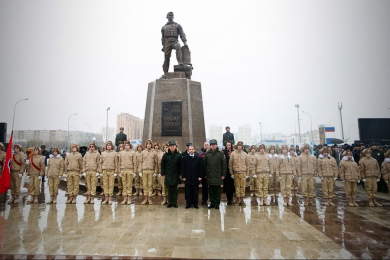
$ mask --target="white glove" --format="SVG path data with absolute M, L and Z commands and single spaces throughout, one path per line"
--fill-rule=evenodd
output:
M 142 177 L 142 173 L 139 173 L 139 176 Z
M 292 175 L 292 179 L 294 179 L 294 177 L 296 176 Z
M 366 179 L 362 179 L 363 183 L 364 182 L 368 181 Z
M 117 175 L 118 174 L 114 173 L 114 177 L 117 177 Z
M 283 160 L 284 159 L 284 155 L 282 155 L 279 157 Z
M 384 181 L 386 182 L 387 185 L 388 183 L 388 181 Z
M 250 176 L 245 176 L 245 179 L 248 179 L 249 177 Z
M 163 176 L 159 173 L 158 176 L 160 178 Z
M 86 172 L 82 173 L 82 176 L 86 177 L 86 173 L 84 173 Z
M 377 182 L 381 181 L 379 180 L 381 179 L 377 178 Z
M 336 180 L 337 180 L 337 176 L 336 178 L 333 179 Z
M 257 175 L 254 175 L 251 177 L 256 178 L 257 178 Z
M 120 172 L 119 177 L 122 177 L 122 174 Z
M 101 175 L 98 173 L 96 173 L 96 176 L 99 177 Z
M 42 176 L 38 176 L 38 180 L 41 180 L 42 178 Z
M 271 174 L 269 174 L 269 177 L 273 177 L 273 175 Z
M 234 179 L 234 175 L 231 175 L 231 178 Z
M 79 178 L 83 177 L 82 176 L 82 174 L 79 174 Z
M 29 160 L 26 160 L 26 164 L 29 164 Z
M 281 177 L 278 177 L 279 182 L 281 179 Z
M 359 179 L 357 183 L 360 183 L 360 181 Z
M 28 180 L 30 177 L 30 176 L 26 176 Z
M 300 181 L 302 178 L 303 177 L 299 177 L 298 180 Z
M 153 177 L 156 177 L 158 175 L 155 173 L 153 173 Z
M 133 174 L 133 178 L 136 176 L 134 172 Z
M 20 179 L 23 175 L 21 173 L 20 172 L 18 176 L 19 176 Z

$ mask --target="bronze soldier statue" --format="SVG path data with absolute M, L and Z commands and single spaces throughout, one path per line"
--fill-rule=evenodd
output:
M 163 68 L 164 74 L 161 78 L 165 78 L 165 74 L 168 72 L 171 54 L 173 48 L 176 52 L 176 57 L 179 65 L 183 65 L 181 47 L 178 38 L 179 34 L 184 45 L 188 47 L 187 42 L 186 36 L 180 24 L 173 22 L 174 16 L 173 12 L 169 12 L 167 15 L 168 22 L 163 26 L 161 30 L 162 36 L 162 43 L 163 47 L 162 50 L 164 53 L 164 61 Z

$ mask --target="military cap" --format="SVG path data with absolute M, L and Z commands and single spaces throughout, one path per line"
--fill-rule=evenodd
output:
M 45 145 L 41 145 L 41 149 L 46 149 L 46 146 Z
M 215 145 L 213 144 L 217 145 L 218 144 L 216 139 L 211 139 L 210 141 L 210 145 Z
M 230 126 L 226 126 L 225 129 L 229 128 L 230 130 Z
M 176 142 L 174 140 L 170 140 L 172 141 L 169 141 L 168 145 L 171 146 L 175 145 L 176 147 Z
M 120 130 L 124 130 L 124 127 L 120 127 Z
M 186 145 L 187 146 L 192 146 L 192 143 L 191 142 L 187 142 Z

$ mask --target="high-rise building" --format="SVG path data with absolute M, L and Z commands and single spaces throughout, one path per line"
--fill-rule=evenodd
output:
M 240 126 L 239 127 L 239 131 L 235 138 L 235 143 L 239 142 L 237 141 L 241 141 L 246 145 L 252 145 L 252 138 L 251 125 L 247 124 L 244 125 Z
M 218 143 L 218 145 L 223 145 L 222 140 L 222 135 L 223 135 L 222 131 L 222 127 L 220 126 L 214 125 L 210 125 L 209 130 L 209 139 L 216 139 Z
M 124 127 L 124 132 L 127 136 L 128 140 L 135 139 L 142 139 L 144 120 L 137 117 L 129 114 L 130 113 L 122 113 L 118 115 L 117 116 L 117 132 L 119 132 L 119 127 Z

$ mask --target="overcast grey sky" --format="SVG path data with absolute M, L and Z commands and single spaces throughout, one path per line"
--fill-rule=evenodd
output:
M 162 75 L 161 28 L 166 22 L 166 13 L 172 10 L 175 14 L 175 21 L 181 24 L 186 34 L 191 51 L 194 70 L 192 79 L 202 83 L 206 131 L 212 123 L 223 126 L 230 125 L 233 132 L 238 132 L 238 125 L 251 124 L 254 131 L 259 132 L 259 121 L 271 132 L 294 133 L 297 114 L 294 104 L 300 104 L 302 110 L 311 113 L 314 129 L 320 124 L 331 122 L 340 138 L 340 122 L 337 102 L 343 102 L 344 128 L 346 132 L 351 124 L 351 139 L 358 139 L 357 118 L 368 117 L 390 117 L 390 75 L 390 1 L 172 1 L 5 1 L 0 1 L 0 84 L 1 88 L 0 105 L 0 122 L 7 122 L 10 131 L 15 101 L 27 97 L 31 100 L 18 103 L 14 129 L 67 129 L 67 119 L 73 113 L 79 114 L 71 119 L 71 126 L 82 131 L 89 131 L 88 122 L 94 131 L 99 133 L 106 122 L 106 108 L 111 107 L 109 114 L 109 125 L 115 127 L 117 114 L 127 112 L 144 119 L 147 85 Z M 310 121 L 308 115 L 302 114 L 301 132 L 310 131 Z M 176 63 L 174 52 L 170 66 Z

